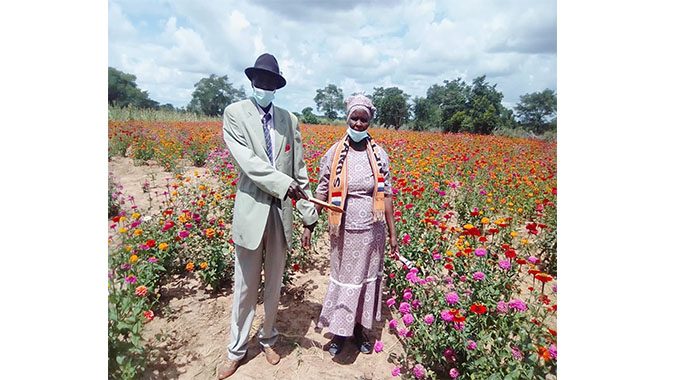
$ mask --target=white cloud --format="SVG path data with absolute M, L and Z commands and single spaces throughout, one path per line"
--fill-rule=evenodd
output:
M 556 1 L 537 2 L 526 0 L 511 3 L 498 0 L 484 0 L 472 2 L 431 1 L 301 1 L 291 2 L 183 1 L 155 3 L 153 8 L 126 2 L 115 11 L 119 1 L 110 0 L 109 25 L 109 64 L 137 75 L 140 86 L 146 85 L 152 98 L 180 106 L 187 104 L 195 82 L 209 74 L 227 75 L 236 86 L 251 87 L 242 70 L 252 65 L 259 54 L 269 52 L 276 56 L 288 85 L 277 93 L 277 103 L 294 111 L 314 105 L 313 98 L 317 89 L 331 82 L 341 87 L 346 95 L 356 92 L 372 93 L 374 87 L 398 86 L 413 97 L 422 97 L 430 86 L 461 77 L 468 83 L 475 77 L 482 75 L 504 93 L 506 102 L 515 103 L 521 94 L 556 87 Z M 159 26 L 155 36 L 152 27 L 142 27 L 143 23 Z

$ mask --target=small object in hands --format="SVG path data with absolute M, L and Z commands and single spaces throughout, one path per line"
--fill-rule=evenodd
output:
M 407 266 L 408 270 L 409 269 L 413 268 L 414 264 L 409 260 L 406 258 L 402 256 L 398 255 L 398 260 L 402 262 L 403 264 Z
M 308 198 L 310 199 L 306 199 L 309 201 L 336 212 L 344 213 L 344 210 L 338 206 L 322 201 L 313 197 Z

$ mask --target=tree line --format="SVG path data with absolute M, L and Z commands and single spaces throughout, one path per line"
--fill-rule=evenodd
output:
M 520 129 L 538 134 L 556 130 L 557 95 L 552 89 L 522 95 L 512 110 L 502 104 L 503 94 L 482 75 L 473 79 L 470 85 L 460 78 L 430 86 L 424 97 L 413 97 L 397 87 L 374 87 L 373 93 L 364 95 L 371 98 L 376 108 L 375 123 L 387 128 L 399 129 L 405 126 L 418 131 L 435 129 L 453 133 L 462 132 L 482 134 L 490 134 L 495 131 Z M 170 104 L 161 105 L 148 97 L 148 93 L 137 88 L 135 76 L 109 67 L 109 104 L 122 107 L 131 106 L 142 108 L 165 109 L 193 112 L 210 116 L 220 116 L 227 104 L 246 98 L 244 87 L 235 88 L 226 75 L 220 77 L 214 74 L 202 79 L 195 84 L 191 100 L 186 107 L 176 109 Z M 317 89 L 313 100 L 320 115 L 315 115 L 312 107 L 305 107 L 300 113 L 294 112 L 303 123 L 316 124 L 322 122 L 321 118 L 332 120 L 344 118 L 344 91 L 335 84 L 328 84 L 325 88 Z

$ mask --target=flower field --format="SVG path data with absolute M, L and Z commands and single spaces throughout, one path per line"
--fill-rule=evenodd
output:
M 555 324 L 557 307 L 556 143 L 464 134 L 450 135 L 371 128 L 369 132 L 389 154 L 393 186 L 396 224 L 400 239 L 400 257 L 385 258 L 385 298 L 389 311 L 389 330 L 400 350 L 376 340 L 373 355 L 390 362 L 391 373 L 383 373 L 380 378 L 467 379 L 515 379 L 555 377 L 557 336 Z M 238 173 L 222 140 L 220 122 L 109 122 L 109 158 L 124 156 L 132 158 L 136 165 L 152 164 L 165 169 L 164 174 L 140 183 L 144 200 L 127 195 L 112 175 L 109 180 L 109 371 L 114 378 L 137 378 L 144 371 L 148 347 L 141 335 L 147 323 L 155 318 L 161 306 L 161 287 L 173 275 L 191 274 L 199 277 L 207 290 L 215 291 L 229 285 L 233 271 L 233 245 L 230 239 L 231 212 Z M 318 179 L 320 156 L 345 132 L 343 127 L 302 125 L 306 161 L 313 189 Z M 310 253 L 300 250 L 300 227 L 288 261 L 284 282 L 290 283 L 296 272 L 309 265 Z M 328 240 L 325 213 L 312 238 L 317 242 Z

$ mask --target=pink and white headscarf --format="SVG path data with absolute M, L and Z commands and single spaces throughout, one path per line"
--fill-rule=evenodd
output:
M 369 116 L 369 123 L 373 118 L 376 112 L 376 108 L 370 99 L 364 95 L 359 94 L 351 96 L 345 100 L 345 104 L 347 108 L 347 118 L 348 122 L 351 114 L 357 108 L 365 110 Z

